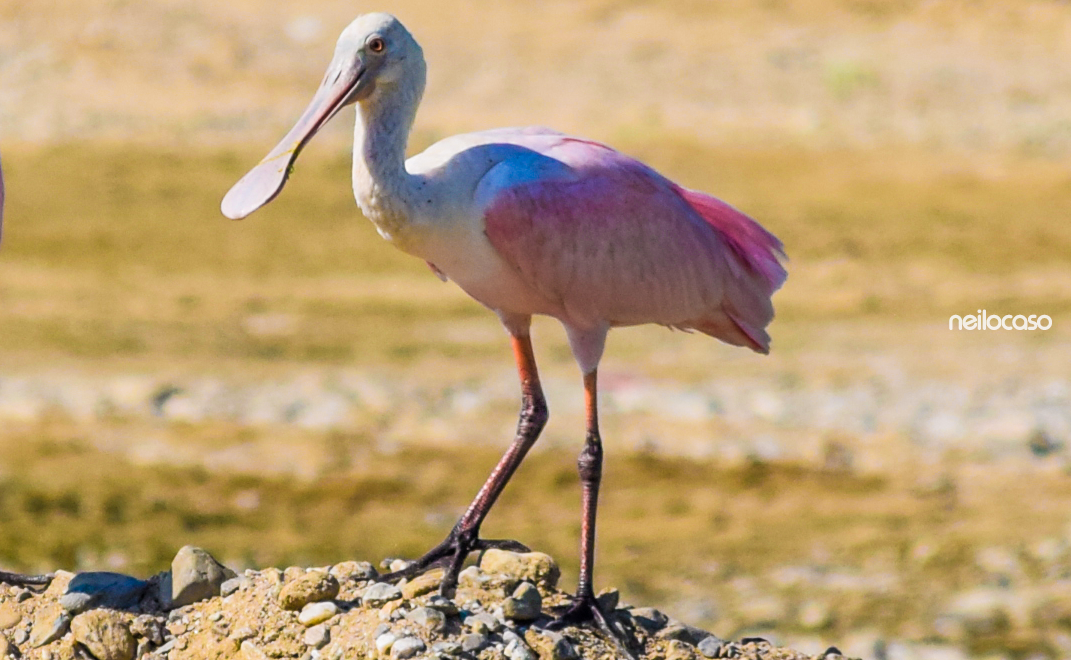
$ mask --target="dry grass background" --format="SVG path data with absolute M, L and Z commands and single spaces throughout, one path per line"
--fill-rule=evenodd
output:
M 648 328 L 614 334 L 605 368 L 612 377 L 661 379 L 684 386 L 757 377 L 792 387 L 867 378 L 892 363 L 911 379 L 967 385 L 1067 380 L 1071 239 L 1071 4 L 1060 2 L 818 0 L 469 2 L 387 1 L 375 6 L 336 1 L 279 5 L 256 0 L 43 0 L 0 4 L 0 133 L 9 197 L 0 262 L 0 377 L 30 373 L 217 375 L 248 381 L 307 371 L 364 370 L 439 387 L 509 377 L 509 352 L 492 316 L 410 258 L 390 250 L 358 215 L 348 187 L 348 113 L 309 147 L 284 195 L 253 219 L 231 224 L 216 211 L 222 194 L 289 126 L 318 82 L 338 31 L 360 10 L 389 10 L 402 17 L 424 46 L 431 73 L 412 148 L 459 130 L 538 123 L 606 140 L 692 187 L 711 191 L 747 211 L 784 239 L 791 258 L 789 283 L 776 297 L 775 353 L 765 360 L 698 338 Z M 58 412 L 30 421 L 0 420 L 0 563 L 24 568 L 109 566 L 137 572 L 157 570 L 182 543 L 200 543 L 239 563 L 323 562 L 417 552 L 443 534 L 495 458 L 515 411 L 495 408 L 493 415 L 467 428 L 450 418 L 395 428 L 386 446 L 374 415 L 351 430 L 332 432 L 122 419 L 84 423 Z M 990 543 L 1022 548 L 1064 531 L 1071 495 L 1065 473 L 1030 464 L 979 467 L 955 452 L 930 465 L 893 437 L 882 463 L 860 473 L 829 473 L 821 463 L 752 465 L 615 453 L 613 437 L 656 434 L 671 451 L 680 423 L 637 414 L 606 419 L 610 467 L 601 545 L 602 583 L 622 585 L 627 597 L 677 609 L 727 635 L 749 623 L 731 607 L 733 578 L 762 576 L 785 564 L 833 565 L 869 575 L 901 574 L 897 590 L 835 604 L 839 617 L 821 633 L 833 641 L 860 629 L 919 640 L 942 597 L 979 579 L 966 558 Z M 488 524 L 555 553 L 573 569 L 576 495 L 572 464 L 580 418 L 574 401 L 555 398 L 546 451 L 537 453 Z M 1055 327 L 1047 333 L 948 334 L 947 317 L 981 308 L 1052 315 Z M 577 380 L 561 332 L 549 322 L 536 325 L 540 364 L 550 378 Z M 250 445 L 263 453 L 227 470 L 195 458 Z M 1027 653 L 1049 643 L 1022 632 L 976 644 Z M 959 486 L 952 501 L 919 481 L 951 475 Z M 139 460 L 138 443 L 162 438 L 170 454 Z M 725 426 L 714 420 L 700 430 L 716 445 Z M 781 437 L 814 433 L 787 427 Z

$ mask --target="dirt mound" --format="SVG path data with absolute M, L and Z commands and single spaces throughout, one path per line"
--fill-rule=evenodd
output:
M 614 640 L 595 627 L 569 627 L 557 632 L 547 626 L 570 600 L 557 586 L 560 571 L 552 558 L 542 553 L 485 552 L 478 566 L 467 567 L 452 598 L 439 595 L 442 571 L 434 571 L 396 585 L 376 581 L 380 573 L 368 562 L 344 562 L 330 567 L 248 570 L 237 576 L 199 549 L 183 548 L 169 571 L 144 580 L 114 573 L 57 573 L 46 590 L 3 585 L 0 589 L 0 656 L 64 660 L 182 660 L 291 658 L 337 660 L 344 658 L 408 658 L 490 660 L 569 660 L 623 657 Z M 803 659 L 813 657 L 775 647 L 761 639 L 723 640 L 706 631 L 673 620 L 657 610 L 619 604 L 615 590 L 600 594 L 600 604 L 640 657 L 673 660 L 709 658 Z M 834 648 L 820 657 L 840 658 Z M 397 560 L 390 567 L 396 570 L 405 563 Z

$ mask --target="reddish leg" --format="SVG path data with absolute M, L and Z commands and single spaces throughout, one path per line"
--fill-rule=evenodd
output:
M 578 472 L 580 477 L 582 493 L 582 524 L 580 544 L 581 555 L 578 587 L 572 605 L 550 625 L 553 629 L 581 623 L 593 622 L 614 641 L 620 653 L 629 658 L 634 658 L 629 648 L 630 642 L 629 636 L 616 629 L 599 607 L 594 593 L 593 576 L 598 496 L 602 473 L 603 451 L 598 425 L 597 398 L 597 370 L 584 375 L 587 427 L 584 447 L 578 459 Z
M 443 594 L 449 594 L 456 587 L 457 577 L 466 558 L 473 551 L 495 548 L 526 552 L 528 548 L 516 541 L 479 539 L 479 529 L 486 516 L 538 437 L 545 425 L 549 414 L 539 379 L 530 338 L 526 336 L 512 336 L 512 343 L 521 383 L 522 405 L 516 437 L 472 502 L 445 540 L 427 553 L 407 569 L 382 576 L 381 580 L 391 580 L 416 575 L 437 564 L 446 563 L 446 571 L 441 588 Z

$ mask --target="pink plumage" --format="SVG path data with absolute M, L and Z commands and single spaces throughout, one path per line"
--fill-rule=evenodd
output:
M 604 145 L 550 133 L 538 134 L 495 135 L 497 139 L 526 147 L 562 167 L 540 166 L 547 174 L 502 187 L 489 196 L 484 213 L 487 238 L 505 261 L 514 267 L 527 284 L 558 306 L 562 322 L 581 328 L 624 326 L 651 322 L 684 329 L 695 329 L 727 342 L 767 353 L 770 339 L 765 329 L 774 316 L 769 296 L 785 281 L 781 243 L 746 215 L 715 198 L 677 186 L 647 166 Z M 534 158 L 518 158 L 529 172 Z

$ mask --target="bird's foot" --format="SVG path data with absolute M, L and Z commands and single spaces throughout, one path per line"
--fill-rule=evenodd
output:
M 55 576 L 51 574 L 39 575 L 26 575 L 2 571 L 0 571 L 0 583 L 27 588 L 47 588 Z
M 609 618 L 602 610 L 593 594 L 583 596 L 576 596 L 566 610 L 546 626 L 549 630 L 559 631 L 565 628 L 587 624 L 593 624 L 614 644 L 619 655 L 630 660 L 637 660 L 636 656 L 632 649 L 640 646 L 638 640 Z
M 440 587 L 440 593 L 445 596 L 452 596 L 457 586 L 458 576 L 465 561 L 470 553 L 492 549 L 498 549 L 516 552 L 530 552 L 530 548 L 514 540 L 498 539 L 481 539 L 472 533 L 460 533 L 455 530 L 443 541 L 404 569 L 379 576 L 379 581 L 390 582 L 414 577 L 440 565 L 446 569 Z

